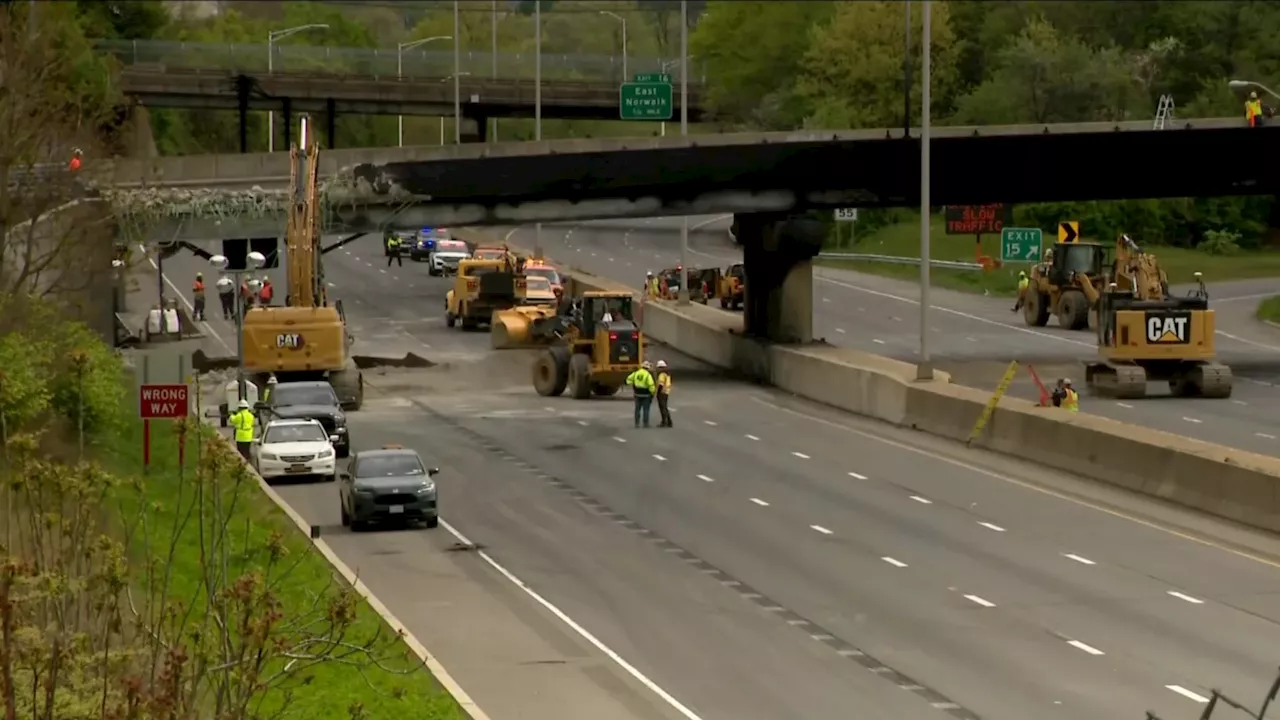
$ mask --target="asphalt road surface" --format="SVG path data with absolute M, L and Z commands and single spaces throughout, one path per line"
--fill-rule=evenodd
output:
M 1268 279 L 1210 284 L 1212 305 L 1217 314 L 1219 359 L 1232 366 L 1236 381 L 1232 399 L 1172 399 L 1163 385 L 1152 382 L 1148 399 L 1123 401 L 1082 397 L 1081 411 L 1269 455 L 1280 452 L 1280 331 L 1255 320 L 1252 313 L 1259 299 L 1280 290 L 1280 283 Z M 1010 309 L 1011 301 L 933 288 L 929 324 L 931 354 L 936 366 L 953 374 L 955 381 L 993 391 L 1011 359 L 1033 366 L 1047 386 L 1057 377 L 1072 377 L 1083 390 L 1083 360 L 1097 356 L 1093 332 L 1071 332 L 1056 327 L 1030 328 Z M 918 363 L 920 312 L 918 284 L 831 268 L 816 269 L 814 334 L 829 343 Z M 546 254 L 557 261 L 640 287 L 645 273 L 679 263 L 679 217 L 635 221 L 625 230 L 618 222 L 542 226 L 542 242 Z M 691 218 L 690 265 L 727 265 L 742 258 L 727 236 L 727 218 Z M 1039 396 L 1029 371 L 1022 369 L 1009 392 L 1032 400 Z M 533 247 L 535 233 L 530 227 L 501 232 L 520 247 Z
M 350 418 L 356 448 L 401 442 L 441 468 L 442 528 L 351 533 L 339 527 L 336 488 L 328 484 L 285 486 L 281 491 L 496 720 L 523 718 L 835 719 L 906 720 L 953 717 L 991 720 L 1137 718 L 1150 708 L 1166 720 L 1197 716 L 1214 687 L 1256 706 L 1273 677 L 1280 645 L 1280 543 L 1156 502 L 1067 477 L 1060 473 L 885 426 L 731 381 L 674 354 L 676 430 L 634 430 L 626 398 L 586 402 L 536 396 L 528 385 L 528 352 L 488 352 L 486 335 L 446 329 L 439 321 L 445 283 L 428 277 L 422 264 L 386 269 L 376 238 L 331 255 L 327 270 L 358 337 L 392 355 L 413 349 L 442 362 L 431 370 L 373 372 L 366 408 Z M 175 281 L 195 269 L 174 260 Z

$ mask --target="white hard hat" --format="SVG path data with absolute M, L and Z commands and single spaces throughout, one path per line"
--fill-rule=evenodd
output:
M 1063 381 L 1064 385 L 1071 385 L 1073 381 L 1069 378 L 1064 378 Z
M 269 377 L 268 381 L 268 385 L 273 385 L 278 383 L 278 382 L 277 378 L 273 375 Z
M 653 271 L 649 270 L 645 272 L 647 276 L 651 276 L 654 274 Z
M 663 360 L 659 360 L 657 363 L 657 367 L 660 368 L 665 368 L 667 367 L 667 363 Z
M 242 409 L 246 409 L 250 407 L 250 406 L 247 400 L 242 399 L 237 406 Z
M 644 361 L 641 363 L 641 367 L 647 369 L 651 367 L 651 363 L 648 361 Z

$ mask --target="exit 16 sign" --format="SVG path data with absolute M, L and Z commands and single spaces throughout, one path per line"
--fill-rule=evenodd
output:
M 145 384 L 140 386 L 139 397 L 140 418 L 145 419 L 175 419 L 185 417 L 189 414 L 189 387 L 184 384 Z

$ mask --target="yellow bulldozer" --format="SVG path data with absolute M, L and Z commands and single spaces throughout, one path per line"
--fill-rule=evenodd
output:
M 563 312 L 547 317 L 535 319 L 527 325 L 528 332 L 535 337 L 547 339 L 552 344 L 539 355 L 533 366 L 533 386 L 541 396 L 559 396 L 567 390 L 574 399 L 587 399 L 593 396 L 606 397 L 616 394 L 628 376 L 640 367 L 645 349 L 642 335 L 633 315 L 633 296 L 625 291 L 585 291 Z
M 1209 297 L 1200 273 L 1195 273 L 1197 288 L 1187 296 L 1175 297 L 1170 294 L 1167 277 L 1153 254 L 1146 253 L 1127 235 L 1122 235 L 1116 244 L 1114 264 L 1104 272 L 1102 289 L 1097 301 L 1099 360 L 1086 363 L 1086 382 L 1097 395 L 1133 399 L 1145 397 L 1149 381 L 1167 382 L 1171 394 L 1178 397 L 1228 398 L 1232 392 L 1232 376 L 1229 366 L 1216 362 L 1214 313 L 1208 306 Z
M 1108 262 L 1105 247 L 1097 243 L 1083 242 L 1058 242 L 1045 253 L 1045 261 L 1033 267 L 1029 275 L 1030 285 L 1023 300 L 1023 313 L 1026 324 L 1035 327 L 1045 327 L 1051 315 L 1056 315 L 1060 327 L 1072 330 L 1086 330 L 1089 326 L 1089 316 L 1097 301 L 1098 295 L 1097 288 Z
M 521 273 L 521 263 L 512 256 L 505 256 L 499 259 L 468 259 L 459 261 L 453 288 L 447 292 L 445 300 L 445 320 L 448 327 L 459 325 L 466 331 L 487 324 L 491 325 L 496 312 L 522 305 L 527 287 L 527 280 Z

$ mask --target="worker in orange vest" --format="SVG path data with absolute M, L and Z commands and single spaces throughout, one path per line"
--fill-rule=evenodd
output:
M 202 273 L 197 273 L 192 287 L 193 305 L 193 321 L 205 321 L 205 306 L 206 302 L 205 291 L 205 286 Z
M 68 167 L 70 171 L 77 171 L 81 168 L 83 152 L 79 148 L 75 148 L 73 152 L 73 156 L 70 161 Z
M 273 298 L 274 292 L 273 286 L 269 278 L 263 278 L 262 286 L 259 292 L 259 296 L 262 306 L 269 306 Z

